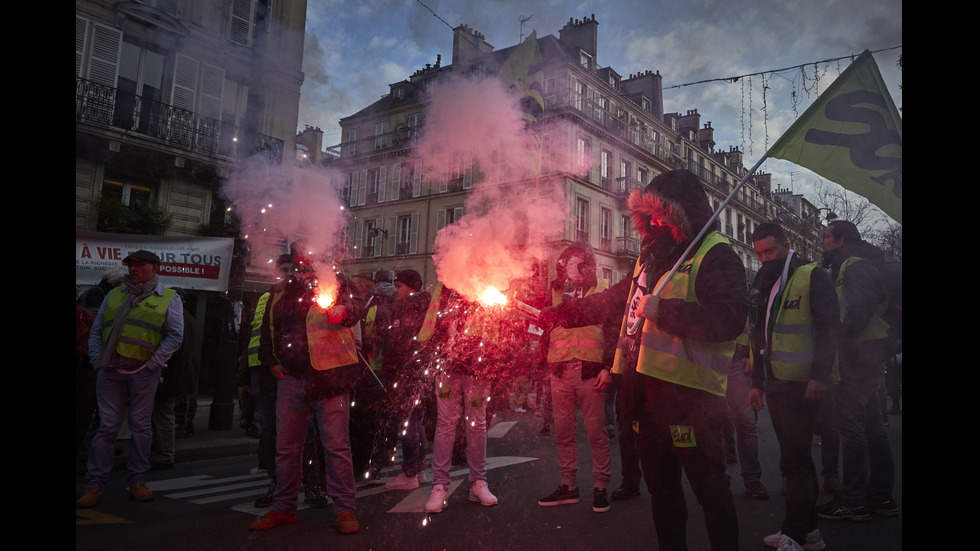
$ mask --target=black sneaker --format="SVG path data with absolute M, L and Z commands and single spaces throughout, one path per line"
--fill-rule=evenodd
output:
M 640 495 L 640 491 L 638 487 L 627 486 L 625 484 L 621 486 L 611 494 L 611 498 L 618 501 L 630 499 Z
M 305 502 L 312 508 L 321 508 L 326 506 L 329 502 L 327 497 L 321 489 L 314 487 L 315 488 L 305 489 Z
M 847 520 L 860 522 L 869 521 L 871 516 L 868 508 L 864 505 L 854 506 L 848 506 L 836 501 L 832 501 L 821 505 L 817 505 L 817 511 L 818 517 L 830 520 Z
M 569 490 L 568 486 L 563 484 L 553 493 L 539 500 L 538 505 L 541 506 L 555 506 L 565 504 L 573 504 L 579 502 L 579 493 L 577 489 L 573 490 Z
M 760 499 L 769 499 L 769 494 L 767 488 L 759 480 L 748 482 L 745 486 L 747 495 L 753 498 Z
M 893 498 L 886 501 L 874 503 L 871 503 L 867 506 L 871 513 L 887 516 L 898 516 L 899 514 L 897 503 Z
M 594 512 L 605 512 L 610 510 L 610 505 L 605 488 L 594 488 L 593 497 L 593 503 L 592 508 Z
M 274 497 L 274 484 L 270 484 L 268 488 L 265 493 L 256 499 L 254 503 L 254 507 L 259 508 L 271 507 L 273 505 Z

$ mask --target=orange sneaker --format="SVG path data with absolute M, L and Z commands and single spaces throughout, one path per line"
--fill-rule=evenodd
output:
M 83 494 L 76 504 L 76 508 L 90 508 L 95 506 L 99 503 L 102 492 L 100 489 L 94 488 L 86 488 L 83 493 Z
M 339 532 L 342 534 L 351 534 L 359 532 L 359 524 L 353 512 L 345 512 L 337 515 L 337 521 Z
M 129 487 L 128 491 L 130 499 L 133 499 L 138 502 L 145 502 L 153 500 L 153 492 L 143 483 L 137 483 Z
M 272 509 L 262 516 L 254 520 L 250 525 L 251 530 L 264 530 L 273 528 L 282 525 L 294 523 L 297 519 L 296 514 L 288 514 Z

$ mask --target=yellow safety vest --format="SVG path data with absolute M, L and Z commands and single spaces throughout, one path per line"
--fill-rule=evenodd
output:
M 415 340 L 420 343 L 425 343 L 431 338 L 435 330 L 439 312 L 440 298 L 441 293 L 444 287 L 442 283 L 438 282 L 431 295 L 430 301 L 419 332 Z
M 306 325 L 308 345 L 311 364 L 314 369 L 321 371 L 352 364 L 357 362 L 356 343 L 353 328 L 329 323 L 327 316 L 327 310 L 313 305 L 307 313 Z
M 590 325 L 580 327 L 570 328 L 556 327 L 551 331 L 547 358 L 548 363 L 556 363 L 574 360 L 579 360 L 599 363 L 603 362 L 604 336 L 601 325 Z M 591 288 L 586 292 L 585 297 L 608 288 L 608 280 L 600 279 L 596 286 Z M 561 304 L 563 297 L 560 291 L 552 289 L 552 302 L 554 307 Z
M 878 307 L 865 327 L 857 338 L 857 342 L 861 342 L 887 338 L 887 332 L 890 326 L 882 317 L 882 313 L 887 306 L 887 302 L 882 302 Z M 841 312 L 841 321 L 845 319 L 847 304 L 844 289 L 845 270 L 851 264 L 862 259 L 858 257 L 850 257 L 841 264 L 835 285 L 840 304 Z
M 259 299 L 256 305 L 256 308 L 251 325 L 251 331 L 247 349 L 248 356 L 248 365 L 251 367 L 259 367 L 261 363 L 258 356 L 258 352 L 261 338 L 261 326 L 269 299 L 271 296 L 271 292 L 265 292 Z
M 120 338 L 115 352 L 122 357 L 143 361 L 149 360 L 163 339 L 163 326 L 166 319 L 168 307 L 176 291 L 165 287 L 163 296 L 153 292 L 134 306 L 127 315 L 126 319 L 121 321 L 124 325 L 120 333 Z M 102 320 L 103 324 L 102 338 L 104 343 L 108 340 L 113 326 L 116 321 L 117 313 L 129 294 L 121 287 L 115 287 L 108 296 Z
M 375 335 L 375 331 L 374 327 L 378 306 L 374 305 L 369 308 L 367 315 L 365 317 L 365 326 L 364 335 L 365 339 Z M 378 349 L 377 348 L 368 360 L 371 370 L 378 371 L 382 369 L 382 350 Z
M 771 331 L 767 353 L 769 358 L 773 374 L 777 379 L 792 381 L 806 382 L 810 380 L 814 350 L 813 331 L 813 320 L 810 302 L 810 277 L 814 269 L 819 269 L 815 262 L 796 268 L 783 290 L 779 303 L 771 322 Z
M 735 349 L 735 339 L 713 342 L 683 339 L 659 330 L 655 323 L 644 322 L 640 341 L 639 357 L 636 370 L 643 374 L 680 385 L 702 390 L 718 396 L 725 396 L 729 368 Z M 681 266 L 661 291 L 660 299 L 682 299 L 688 302 L 698 302 L 695 290 L 696 277 L 703 258 L 710 249 L 717 245 L 731 246 L 730 242 L 715 231 L 706 235 L 701 245 L 691 260 Z M 613 372 L 622 374 L 625 349 L 617 348 Z M 636 281 L 643 268 L 643 258 L 637 260 L 634 272 L 634 282 L 629 297 L 634 295 L 637 285 Z M 628 319 L 625 315 L 619 335 L 626 336 Z M 664 274 L 657 286 L 669 275 Z

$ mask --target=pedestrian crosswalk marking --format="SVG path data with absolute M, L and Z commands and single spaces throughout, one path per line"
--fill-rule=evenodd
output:
M 248 502 L 235 504 L 231 508 L 236 511 L 256 515 L 264 514 L 269 508 L 256 508 L 252 499 L 265 493 L 269 483 L 268 473 L 253 468 L 249 474 L 229 477 L 217 477 L 200 475 L 148 482 L 149 488 L 160 496 L 171 499 L 185 500 L 196 505 L 248 499 Z M 357 483 L 356 499 L 389 492 L 404 492 L 399 490 L 390 490 L 384 487 L 385 483 L 393 479 L 401 471 L 399 446 L 394 465 L 382 471 L 382 478 L 369 482 Z M 421 487 L 407 495 L 388 511 L 392 513 L 423 512 L 431 487 L 431 483 L 423 483 Z M 501 456 L 487 458 L 487 470 L 501 468 L 537 460 L 533 457 Z M 463 482 L 470 469 L 465 467 L 450 471 L 451 484 L 447 490 L 451 495 Z M 489 430 L 486 437 L 495 439 L 503 438 L 517 422 L 499 422 Z M 297 500 L 297 510 L 308 509 L 309 505 L 305 503 L 301 492 Z M 427 456 L 427 463 L 431 463 L 431 452 Z
M 110 515 L 91 509 L 76 509 L 76 526 L 83 525 L 110 524 L 115 524 L 132 523 L 132 521 Z

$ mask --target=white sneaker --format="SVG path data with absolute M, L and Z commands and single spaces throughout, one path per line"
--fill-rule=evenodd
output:
M 408 477 L 404 473 L 400 473 L 396 478 L 386 484 L 385 483 L 385 488 L 391 490 L 410 490 L 419 488 L 419 482 L 416 476 Z
M 802 546 L 803 551 L 821 551 L 827 547 L 820 534 L 819 529 L 815 529 L 807 534 L 806 540 Z M 776 533 L 763 538 L 764 544 L 770 547 L 778 548 L 783 537 L 781 532 Z
M 430 496 L 425 507 L 426 512 L 431 513 L 440 513 L 448 503 L 448 494 L 444 485 L 440 484 L 435 484 L 432 489 Z
M 803 548 L 794 540 L 788 536 L 784 534 L 782 535 L 777 548 L 777 551 L 803 551 Z
M 497 498 L 491 493 L 485 480 L 478 480 L 470 487 L 469 500 L 474 502 L 478 502 L 485 506 L 489 506 L 496 505 L 498 502 Z

